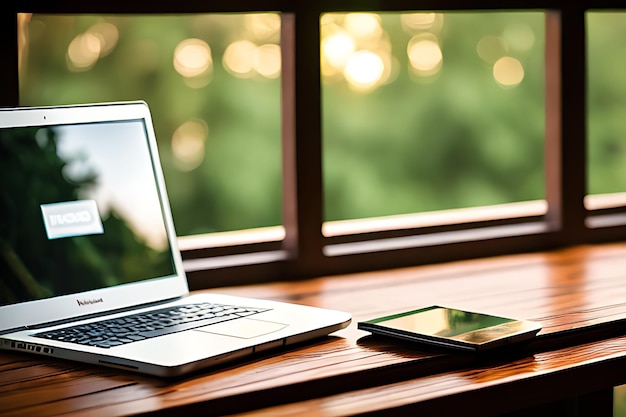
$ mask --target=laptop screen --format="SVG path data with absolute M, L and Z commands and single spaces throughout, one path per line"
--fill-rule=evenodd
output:
M 70 294 L 174 275 L 175 269 L 172 250 L 168 242 L 162 204 L 160 200 L 144 120 L 136 120 L 51 126 L 19 127 L 0 129 L 0 277 L 0 306 Z

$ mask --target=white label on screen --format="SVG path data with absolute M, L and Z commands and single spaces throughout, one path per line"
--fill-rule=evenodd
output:
M 98 210 L 95 200 L 82 200 L 77 201 L 47 204 L 41 204 L 41 210 L 48 239 L 53 239 L 69 237 L 104 233 L 103 225 Z

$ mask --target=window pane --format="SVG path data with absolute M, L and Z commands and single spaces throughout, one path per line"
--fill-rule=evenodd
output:
M 626 120 L 624 116 L 626 112 L 626 61 L 626 13 L 607 13 L 593 12 L 587 14 L 588 109 L 588 194 L 601 194 L 626 192 Z
M 322 50 L 325 220 L 329 221 L 491 205 L 545 199 L 544 175 L 544 32 L 545 18 L 543 13 L 482 13 L 452 12 L 448 13 L 335 13 L 323 15 L 321 20 Z
M 234 14 L 228 15 L 137 16 L 96 16 L 20 15 L 21 52 L 20 91 L 22 105 L 54 105 L 102 101 L 145 100 L 151 107 L 175 223 L 180 235 L 281 225 L 280 62 L 280 17 L 276 14 Z

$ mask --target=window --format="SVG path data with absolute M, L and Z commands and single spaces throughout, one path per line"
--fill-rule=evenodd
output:
M 348 220 L 400 215 L 535 201 L 541 215 L 545 213 L 544 164 L 545 113 L 544 62 L 544 15 L 540 12 L 465 12 L 423 13 L 329 13 L 322 16 L 321 23 L 325 221 Z M 339 225 L 327 224 L 325 235 L 336 235 Z
M 598 9 L 588 12 L 579 5 L 538 5 L 512 4 L 487 12 L 490 2 L 437 1 L 437 14 L 410 2 L 364 4 L 358 11 L 351 2 L 285 4 L 271 0 L 201 3 L 182 1 L 166 5 L 146 4 L 138 17 L 130 6 L 97 1 L 79 6 L 63 0 L 52 5 L 14 6 L 13 14 L 3 14 L 2 54 L 14 60 L 0 69 L 5 80 L 13 80 L 0 94 L 3 105 L 15 105 L 30 100 L 24 89 L 20 95 L 17 50 L 18 28 L 15 13 L 43 13 L 86 17 L 114 13 L 115 19 L 198 19 L 199 30 L 209 30 L 201 18 L 244 19 L 255 14 L 280 19 L 280 35 L 267 41 L 267 53 L 275 54 L 280 44 L 281 63 L 279 77 L 257 77 L 262 84 L 245 89 L 252 80 L 232 77 L 239 94 L 255 94 L 266 88 L 271 99 L 266 107 L 247 109 L 271 138 L 266 149 L 248 148 L 239 164 L 259 163 L 273 171 L 273 179 L 242 194 L 249 197 L 256 191 L 267 201 L 269 215 L 249 223 L 214 225 L 209 206 L 202 199 L 193 202 L 206 218 L 184 225 L 194 237 L 180 237 L 192 288 L 255 281 L 282 279 L 424 263 L 624 238 L 624 203 L 605 203 L 624 191 L 617 179 L 605 188 L 603 154 L 620 140 L 604 141 L 595 102 L 603 101 L 604 87 L 586 79 L 600 72 L 594 53 L 608 34 L 594 16 L 615 15 L 615 11 Z M 328 41 L 335 31 L 353 24 L 360 30 L 376 24 L 386 34 L 380 46 L 405 42 L 405 55 L 368 54 L 369 48 L 358 47 L 356 59 L 338 75 Z M 414 190 L 405 195 L 403 187 L 394 188 L 397 156 L 384 148 L 390 143 L 403 154 L 420 154 L 419 166 L 412 166 Z M 193 190 L 207 191 L 235 178 L 227 146 L 213 163 L 224 164 L 224 172 L 193 184 Z M 202 117 L 173 105 L 170 112 L 179 118 L 171 126 L 183 126 L 189 120 L 188 132 L 218 133 L 217 121 L 193 123 Z M 188 148 L 171 148 L 164 162 L 177 169 L 181 157 L 194 166 L 202 140 L 180 139 Z M 421 108 L 430 119 L 413 127 L 420 140 L 400 134 L 411 120 L 412 107 Z M 452 32 L 464 42 L 476 44 L 472 64 L 447 36 Z M 367 146 L 381 165 L 359 174 L 356 165 L 367 163 Z M 442 193 L 427 193 L 415 180 L 429 175 Z M 374 123 L 383 97 L 391 101 L 388 119 Z M 178 100 L 211 101 L 201 89 Z M 464 100 L 444 99 L 438 88 L 453 90 Z M 201 74 L 179 84 L 200 86 L 206 80 Z M 519 113 L 506 123 L 488 113 Z M 484 159 L 481 163 L 465 158 L 467 154 L 479 149 Z M 215 78 L 227 68 L 217 66 L 213 47 L 210 43 Z M 258 179 L 250 175 L 240 177 L 239 189 Z M 467 131 L 474 131 L 471 145 L 458 140 Z M 246 204 L 235 198 L 226 203 L 245 211 Z M 250 134 L 244 120 L 238 119 L 241 137 Z M 495 193 L 492 186 L 501 181 L 507 193 Z M 154 107 L 164 102 L 154 87 Z M 383 143 L 381 133 L 371 133 L 370 125 L 388 134 Z M 478 78 L 465 78 L 473 64 Z M 446 114 L 446 122 L 435 123 L 435 115 Z M 181 41 L 168 37 L 161 42 L 176 45 Z M 173 139 L 174 127 L 160 136 Z M 246 159 L 253 154 L 264 156 L 258 162 Z M 204 46 L 190 45 L 201 57 Z M 171 194 L 186 192 L 168 184 Z M 37 87 L 42 95 L 51 81 Z M 393 83 L 402 77 L 415 84 Z M 440 25 L 431 30 L 419 27 L 428 24 Z M 439 82 L 457 80 L 451 88 Z M 414 100 L 417 93 L 432 100 Z M 447 121 L 465 116 L 457 125 Z M 513 143 L 525 151 L 511 151 Z M 192 170 L 171 175 L 187 176 Z M 620 157 L 612 154 L 616 168 Z M 385 202 L 397 199 L 392 208 Z M 139 64 L 149 65 L 148 57 Z M 183 35 L 185 39 L 203 36 Z
M 585 201 L 587 209 L 623 207 L 626 203 L 626 143 L 624 136 L 626 125 L 623 115 L 626 110 L 626 82 L 622 69 L 626 64 L 626 48 L 622 41 L 626 33 L 626 12 L 606 12 L 592 11 L 587 13 L 588 89 L 588 145 L 589 149 L 588 160 L 588 194 Z

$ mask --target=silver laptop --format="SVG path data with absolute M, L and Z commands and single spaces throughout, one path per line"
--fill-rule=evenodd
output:
M 143 101 L 72 106 L 0 109 L 0 348 L 120 368 L 160 376 L 177 376 L 269 349 L 324 336 L 346 327 L 352 319 L 349 313 L 294 304 L 208 293 L 190 295 L 173 224 L 148 106 Z

